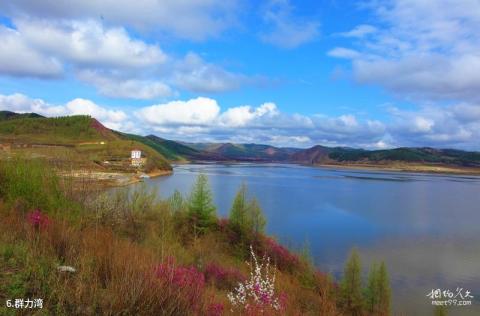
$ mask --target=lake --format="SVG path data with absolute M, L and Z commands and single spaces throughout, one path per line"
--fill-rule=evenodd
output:
M 267 219 L 267 232 L 275 236 L 286 245 L 298 248 L 307 243 L 317 266 L 323 271 L 330 272 L 337 278 L 341 277 L 343 266 L 352 247 L 357 247 L 360 252 L 365 273 L 372 262 L 385 261 L 391 277 L 394 312 L 410 315 L 432 315 L 431 299 L 426 296 L 433 289 L 451 290 L 456 293 L 457 288 L 471 291 L 473 296 L 472 306 L 452 307 L 448 315 L 480 315 L 480 177 L 318 168 L 280 164 L 189 164 L 175 166 L 173 175 L 145 180 L 148 186 L 157 189 L 162 197 L 168 197 L 176 189 L 183 193 L 189 193 L 196 176 L 200 173 L 208 175 L 219 215 L 227 216 L 236 191 L 243 182 L 247 184 L 250 196 L 254 196 L 259 200 Z

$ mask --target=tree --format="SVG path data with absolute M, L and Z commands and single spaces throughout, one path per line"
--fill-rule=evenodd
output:
M 385 263 L 383 262 L 379 265 L 373 264 L 369 274 L 368 282 L 366 292 L 365 301 L 367 310 L 370 315 L 390 315 L 390 311 L 391 291 L 389 283 L 389 279 Z
M 175 190 L 171 197 L 169 199 L 169 205 L 171 210 L 173 214 L 177 214 L 183 211 L 184 209 L 184 205 L 185 205 L 183 196 L 182 195 L 179 190 Z
M 266 221 L 258 201 L 254 198 L 249 201 L 247 199 L 247 188 L 245 184 L 242 184 L 236 195 L 230 211 L 229 220 L 230 224 L 241 233 L 244 235 L 248 235 L 252 233 L 256 235 L 264 231 Z
M 367 287 L 365 293 L 365 302 L 366 308 L 368 313 L 373 315 L 377 311 L 378 307 L 379 294 L 378 291 L 378 273 L 379 271 L 378 266 L 375 262 L 371 268 L 369 274 L 367 283 Z
M 248 227 L 252 230 L 255 235 L 259 234 L 264 232 L 264 229 L 266 224 L 266 220 L 264 216 L 261 208 L 256 198 L 254 198 L 248 203 L 247 210 L 247 223 Z
M 390 307 L 391 303 L 391 292 L 389 278 L 385 263 L 382 261 L 378 270 L 377 284 L 378 290 L 378 309 L 379 315 L 390 315 L 391 309 Z
M 353 249 L 344 269 L 344 275 L 341 284 L 341 300 L 343 307 L 345 311 L 349 315 L 355 316 L 362 315 L 362 302 L 363 304 L 362 295 L 361 268 L 361 264 L 359 255 L 357 250 Z
M 208 179 L 206 175 L 200 174 L 197 178 L 196 182 L 193 187 L 190 196 L 188 206 L 188 215 L 192 222 L 194 230 L 195 236 L 199 233 L 205 232 L 215 221 L 216 212 L 216 208 L 213 204 L 212 198 L 212 194 L 208 184 Z
M 229 217 L 229 221 L 231 225 L 243 231 L 246 227 L 247 223 L 246 218 L 247 220 L 247 206 L 246 195 L 247 189 L 245 184 L 242 184 L 235 197 L 230 211 Z

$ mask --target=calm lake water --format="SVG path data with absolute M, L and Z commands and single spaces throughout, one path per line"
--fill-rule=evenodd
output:
M 223 216 L 227 215 L 236 192 L 243 181 L 247 184 L 250 195 L 258 198 L 267 218 L 267 232 L 275 236 L 284 244 L 299 248 L 308 241 L 315 262 L 321 270 L 330 272 L 339 279 L 345 262 L 352 247 L 357 247 L 360 251 L 364 269 L 373 262 L 385 261 L 389 270 L 393 289 L 393 301 L 395 314 L 417 315 L 433 315 L 431 301 L 426 295 L 433 289 L 456 291 L 457 287 L 471 291 L 474 298 L 470 307 L 454 307 L 449 310 L 449 315 L 480 315 L 480 177 L 440 175 L 314 168 L 294 165 L 270 164 L 194 164 L 175 166 L 174 175 L 146 180 L 148 186 L 157 188 L 162 197 L 168 197 L 176 189 L 184 193 L 189 192 L 199 172 L 208 175 L 218 213 Z

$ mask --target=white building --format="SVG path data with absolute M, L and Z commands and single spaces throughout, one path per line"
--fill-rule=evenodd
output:
M 135 149 L 131 151 L 131 165 L 137 167 L 138 167 L 144 164 L 145 160 L 146 159 L 141 158 L 142 154 L 141 150 Z
M 135 149 L 134 148 L 131 152 L 131 158 L 134 159 L 140 159 L 141 157 L 141 150 Z

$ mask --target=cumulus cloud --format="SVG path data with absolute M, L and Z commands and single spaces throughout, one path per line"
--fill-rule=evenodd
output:
M 394 136 L 398 144 L 414 146 L 427 146 L 442 147 L 467 148 L 476 150 L 480 150 L 480 113 L 478 105 L 461 103 L 442 107 L 429 105 L 423 106 L 418 111 L 405 111 L 394 107 L 389 109 L 392 121 L 389 128 L 390 133 Z
M 379 84 L 401 96 L 424 100 L 458 100 L 478 103 L 480 96 L 476 91 L 480 91 L 480 33 L 476 30 L 480 29 L 480 2 L 467 0 L 458 1 L 450 0 L 428 1 L 404 0 L 382 0 L 370 2 L 367 6 L 379 20 L 383 28 L 374 31 L 361 25 L 351 31 L 343 34 L 359 38 L 361 34 L 369 36 L 351 43 L 354 48 L 346 48 L 342 51 L 338 48 L 329 52 L 330 56 L 352 59 L 352 66 L 355 78 L 362 83 Z M 357 53 L 351 53 L 353 49 Z
M 319 116 L 310 117 L 299 114 L 289 114 L 281 112 L 274 103 L 268 102 L 257 106 L 243 105 L 229 108 L 223 111 L 215 100 L 207 98 L 198 98 L 185 101 L 176 101 L 143 108 L 136 112 L 137 118 L 149 129 L 171 138 L 189 141 L 215 141 L 268 143 L 283 146 L 296 146 L 307 147 L 321 142 L 333 145 L 352 145 L 359 140 L 364 144 L 371 146 L 381 140 L 385 132 L 384 125 L 376 121 L 359 121 L 354 115 L 345 115 L 337 117 Z
M 11 29 L 0 24 L 0 36 L 2 43 L 2 47 L 0 50 L 0 73 L 16 76 L 33 76 L 45 78 L 53 78 L 60 77 L 63 72 L 62 64 L 54 57 L 52 57 L 32 49 L 29 44 L 17 30 Z
M 87 69 L 87 70 L 78 71 L 77 75 L 79 79 L 95 86 L 101 94 L 110 97 L 118 98 L 141 99 L 147 100 L 162 97 L 168 97 L 173 95 L 176 93 L 168 85 L 161 81 L 137 79 L 128 79 L 117 75 L 113 72 L 97 71 Z
M 263 19 L 267 27 L 270 28 L 269 31 L 260 33 L 260 37 L 263 41 L 283 48 L 292 49 L 315 39 L 319 34 L 319 24 L 317 21 L 301 19 L 292 15 L 293 7 L 288 0 L 270 0 L 263 15 Z
M 0 1 L 0 11 L 16 16 L 24 16 L 52 20 L 66 20 L 103 19 L 107 24 L 127 26 L 145 32 L 154 33 L 159 31 L 185 38 L 199 40 L 218 35 L 223 31 L 235 25 L 236 21 L 235 13 L 239 8 L 236 0 L 215 1 L 209 0 L 188 0 L 184 1 L 166 0 L 159 1 L 155 0 L 139 0 L 134 2 L 127 0 L 108 0 L 100 1 L 92 0 L 54 1 L 20 0 L 16 1 Z
M 79 22 L 71 21 L 54 22 L 41 20 L 24 20 L 20 19 L 15 22 L 19 33 L 35 48 L 46 53 L 58 56 L 79 66 L 110 68 L 141 68 L 165 62 L 166 56 L 157 45 L 151 45 L 139 40 L 132 39 L 123 27 L 106 28 L 98 22 L 91 20 Z
M 141 109 L 136 113 L 139 118 L 147 123 L 155 125 L 176 126 L 182 125 L 199 126 L 209 125 L 215 120 L 220 112 L 220 108 L 215 100 L 207 98 L 200 97 L 186 101 L 174 101 L 163 104 L 154 105 Z
M 183 59 L 178 61 L 174 70 L 173 78 L 173 82 L 180 87 L 190 91 L 199 92 L 220 92 L 237 89 L 244 83 L 248 81 L 247 77 L 242 75 L 231 73 L 216 65 L 206 62 L 197 54 L 190 52 Z
M 189 53 L 183 58 L 177 58 L 167 55 L 156 43 L 148 43 L 131 37 L 124 27 L 108 27 L 97 21 L 91 20 L 73 21 L 65 20 L 59 21 L 20 18 L 14 20 L 15 28 L 0 26 L 0 35 L 5 42 L 0 53 L 0 74 L 13 76 L 46 78 L 59 77 L 72 70 L 77 79 L 92 85 L 103 95 L 116 98 L 153 99 L 175 95 L 174 86 L 180 89 L 195 92 L 220 92 L 237 89 L 244 84 L 255 84 L 256 82 L 247 76 L 230 72 L 217 65 L 205 61 L 195 53 Z
M 215 99 L 201 97 L 188 100 L 179 100 L 142 107 L 130 115 L 121 110 L 101 106 L 90 100 L 78 98 L 59 105 L 51 104 L 40 99 L 33 99 L 21 94 L 0 95 L 0 109 L 21 112 L 34 112 L 48 116 L 87 114 L 96 118 L 108 127 L 121 131 L 143 134 L 153 133 L 170 139 L 195 142 L 225 142 L 264 143 L 278 146 L 307 147 L 319 144 L 330 146 L 349 146 L 373 149 L 406 146 L 426 146 L 480 150 L 480 108 L 477 104 L 461 103 L 441 107 L 425 105 L 418 110 L 404 110 L 391 106 L 386 109 L 386 120 L 362 119 L 352 114 L 346 114 L 338 116 L 290 114 L 282 112 L 275 103 L 267 102 L 257 106 L 243 105 L 222 109 Z

